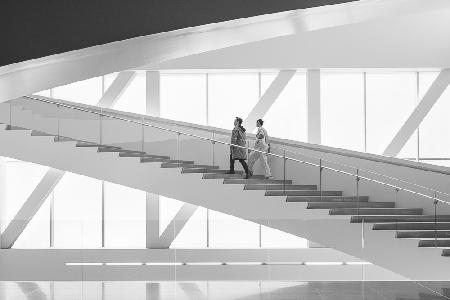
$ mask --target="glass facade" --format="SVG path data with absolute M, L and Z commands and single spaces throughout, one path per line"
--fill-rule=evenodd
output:
M 67 172 L 54 191 L 48 198 L 15 244 L 14 248 L 45 248 L 51 246 L 58 248 L 99 248 L 103 245 L 107 248 L 145 248 L 146 222 L 146 196 L 144 192 Z M 321 127 L 322 143 L 329 146 L 380 154 L 399 129 L 439 73 L 406 71 L 390 72 L 365 72 L 335 70 L 321 72 Z M 161 73 L 161 117 L 182 121 L 231 129 L 235 116 L 246 117 L 276 76 L 276 72 L 235 72 Z M 172 243 L 171 248 L 307 248 L 306 240 L 251 222 L 218 212 L 199 207 Z M 446 91 L 427 116 L 402 150 L 398 157 L 419 160 L 448 167 L 450 159 L 450 127 L 445 113 L 450 110 L 450 91 Z M 306 73 L 298 71 L 264 117 L 269 135 L 299 141 L 307 141 Z M 47 167 L 6 159 L 6 203 L 3 215 L 6 222 L 11 220 L 46 171 Z M 38 94 L 89 104 L 95 104 L 115 78 L 116 74 L 102 76 L 45 91 Z M 135 113 L 145 113 L 146 82 L 144 73 L 139 72 L 120 97 L 114 108 Z M 160 212 L 160 235 L 184 204 L 178 200 L 161 197 Z

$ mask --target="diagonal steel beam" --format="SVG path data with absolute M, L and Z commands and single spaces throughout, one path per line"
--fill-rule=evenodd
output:
M 13 219 L 6 228 L 1 237 L 1 248 L 6 249 L 11 248 L 20 235 L 24 230 L 28 224 L 61 179 L 66 172 L 55 169 L 50 169 L 38 184 L 27 200 L 19 210 Z
M 247 127 L 248 132 L 252 132 L 256 127 L 256 120 L 265 116 L 268 111 L 295 74 L 297 70 L 281 70 L 273 81 L 269 87 L 261 97 L 258 102 L 251 111 L 247 117 L 244 121 L 244 127 Z
M 108 108 L 112 107 L 116 104 L 120 97 L 132 81 L 136 75 L 136 71 L 124 71 L 119 73 L 110 86 L 105 92 L 100 100 L 98 101 L 97 106 Z
M 383 155 L 394 157 L 398 155 L 411 136 L 426 116 L 443 93 L 450 83 L 450 69 L 444 69 L 439 74 L 421 100 L 397 133 L 384 151 Z
M 179 210 L 175 216 L 171 221 L 159 238 L 160 242 L 165 246 L 167 246 L 163 248 L 168 248 L 178 235 L 192 216 L 198 208 L 198 206 L 187 203 L 185 203 Z
M 160 200 L 159 195 L 147 193 L 147 206 L 146 243 L 146 248 L 159 249 L 169 248 L 172 243 L 195 212 L 197 210 L 198 206 L 186 203 L 183 205 L 165 229 L 161 235 L 159 234 L 160 228 L 159 224 L 160 218 L 159 208 Z

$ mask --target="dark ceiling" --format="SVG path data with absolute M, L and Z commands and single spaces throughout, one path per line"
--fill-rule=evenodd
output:
M 355 1 L 356 0 L 49 0 L 41 1 L 7 0 L 0 3 L 0 23 L 2 44 L 0 48 L 0 66 L 69 51 L 120 40 L 188 27 L 277 12 L 333 4 Z

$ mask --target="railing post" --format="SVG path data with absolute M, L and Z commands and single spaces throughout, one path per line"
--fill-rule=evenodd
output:
M 143 153 L 145 153 L 145 130 L 144 121 L 144 117 L 141 118 L 142 126 L 141 124 L 142 128 L 141 131 L 142 136 L 142 140 L 141 151 Z
M 287 150 L 283 149 L 283 186 L 284 194 L 286 197 L 286 151 Z
M 394 208 L 398 207 L 397 206 L 398 195 L 399 189 L 397 186 L 395 189 L 395 203 Z M 396 221 L 395 225 L 396 235 L 397 237 L 398 231 L 398 217 L 396 217 Z
M 436 191 L 434 191 L 434 201 L 433 199 L 434 207 L 434 230 L 435 228 L 434 233 L 435 241 L 434 245 L 436 249 L 438 246 L 438 242 L 437 221 L 437 206 L 438 202 L 437 200 Z
M 57 110 L 57 139 L 59 142 L 60 138 L 60 121 L 59 104 L 56 104 Z
M 212 165 L 214 168 L 215 164 L 215 133 L 213 132 L 212 150 Z
M 357 205 L 357 212 L 358 218 L 360 215 L 360 205 L 359 188 L 359 183 L 360 179 L 359 174 L 359 169 L 356 169 L 356 189 Z
M 322 174 L 323 168 L 322 164 L 322 160 L 320 157 L 319 162 L 319 182 L 320 198 L 321 203 L 322 201 L 323 196 L 322 187 Z
M 12 128 L 12 100 L 10 100 L 9 105 L 10 109 L 9 110 L 9 126 L 11 130 Z
M 178 130 L 177 132 L 177 160 L 180 160 L 180 136 L 181 134 Z
M 100 108 L 99 124 L 99 145 L 102 145 L 102 120 L 103 112 L 103 108 Z

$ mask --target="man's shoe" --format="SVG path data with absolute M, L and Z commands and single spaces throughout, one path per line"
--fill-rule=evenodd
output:
M 245 179 L 249 179 L 250 175 L 247 173 L 244 178 Z
M 224 174 L 235 174 L 235 172 L 233 171 L 229 171 Z
M 265 176 L 266 181 L 267 180 L 274 179 L 274 177 L 272 176 Z

